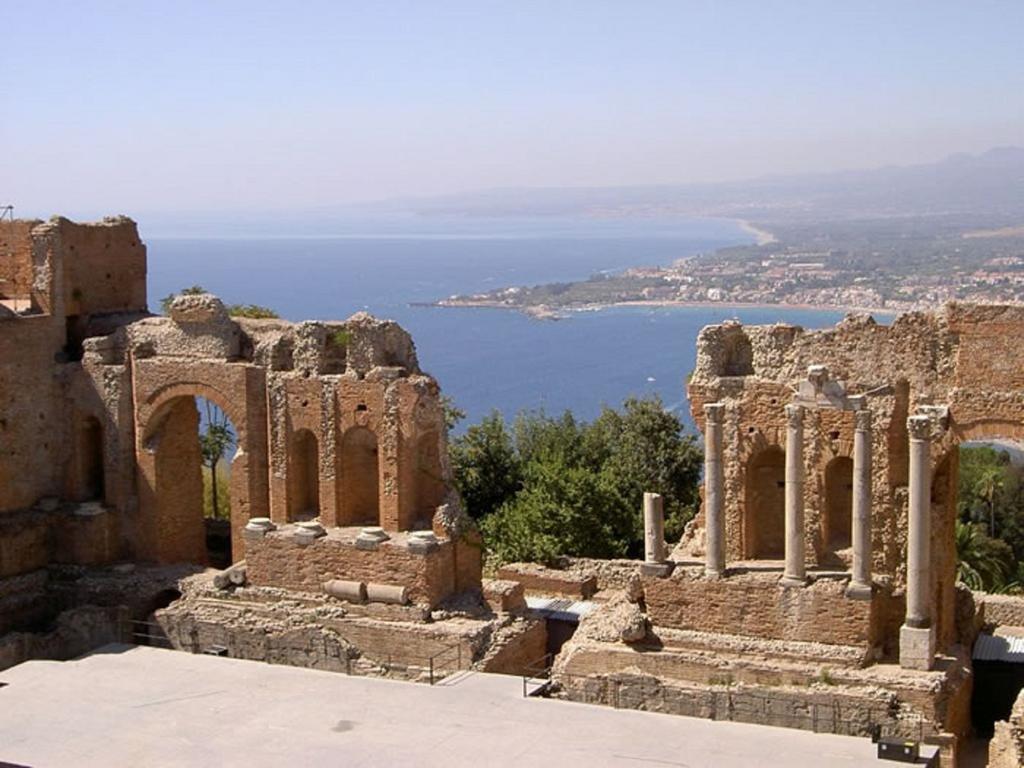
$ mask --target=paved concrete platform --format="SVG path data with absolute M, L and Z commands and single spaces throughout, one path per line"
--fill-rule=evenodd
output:
M 155 766 L 443 766 L 447 768 L 493 766 L 716 766 L 783 766 L 801 768 L 879 766 L 870 740 L 745 724 L 718 722 L 548 700 L 522 698 L 521 678 L 486 674 L 460 674 L 434 687 L 133 646 L 111 646 L 72 662 L 32 661 L 0 673 L 0 742 L 0 761 L 39 768 L 136 765 Z

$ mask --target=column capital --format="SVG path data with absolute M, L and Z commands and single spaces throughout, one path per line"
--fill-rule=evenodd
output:
M 854 411 L 855 431 L 868 432 L 872 430 L 872 411 L 865 409 Z
M 799 404 L 792 403 L 785 406 L 787 425 L 792 428 L 802 428 L 805 408 Z
M 705 404 L 703 407 L 706 419 L 709 422 L 718 424 L 722 422 L 724 418 L 725 407 L 724 403 L 717 402 Z
M 932 421 L 930 417 L 926 415 L 914 415 L 907 418 L 907 428 L 911 439 L 927 441 L 931 439 L 932 427 Z

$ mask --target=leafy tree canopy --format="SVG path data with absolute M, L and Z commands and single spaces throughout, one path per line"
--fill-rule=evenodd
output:
M 642 552 L 642 498 L 645 491 L 662 493 L 665 502 L 668 539 L 677 538 L 697 507 L 702 455 L 692 435 L 684 435 L 682 422 L 656 399 L 629 398 L 620 410 L 606 407 L 594 422 L 580 422 L 569 412 L 554 418 L 541 412 L 521 413 L 510 427 L 496 411 L 452 441 L 451 452 L 455 481 L 470 514 L 480 520 L 488 548 L 501 561 L 526 559 L 549 562 L 561 555 L 605 557 L 635 556 Z

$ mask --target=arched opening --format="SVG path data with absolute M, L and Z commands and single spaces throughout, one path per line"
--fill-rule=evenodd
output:
M 237 447 L 237 431 L 222 409 L 206 398 L 183 395 L 164 403 L 161 415 L 147 442 L 147 449 L 155 454 L 155 493 L 160 559 L 165 562 L 192 562 L 224 569 L 233 562 L 231 544 L 231 463 Z
M 375 433 L 364 427 L 355 427 L 348 430 L 342 438 L 340 452 L 339 491 L 339 525 L 379 525 L 379 470 L 378 443 Z
M 834 552 L 849 548 L 851 544 L 853 489 L 853 461 L 850 457 L 841 456 L 833 459 L 825 466 L 825 508 L 824 533 L 828 548 Z
M 104 441 L 103 427 L 97 418 L 89 416 L 82 421 L 78 429 L 76 451 L 77 463 L 74 495 L 75 501 L 101 501 L 105 498 Z
M 782 449 L 772 446 L 761 451 L 749 461 L 746 474 L 744 525 L 746 557 L 754 559 L 783 559 L 785 552 L 785 454 Z
M 438 505 L 444 502 L 446 489 L 443 477 L 440 453 L 440 435 L 435 431 L 430 431 L 420 436 L 417 442 L 415 484 L 415 497 L 417 501 L 417 517 L 422 520 L 431 520 Z
M 309 429 L 299 429 L 292 435 L 288 458 L 288 521 L 309 521 L 319 516 L 319 455 L 317 439 Z

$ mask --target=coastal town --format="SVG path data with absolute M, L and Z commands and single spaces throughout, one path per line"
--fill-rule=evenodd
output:
M 776 305 L 892 312 L 929 308 L 950 300 L 1009 303 L 1024 301 L 1024 229 L 1017 227 L 978 227 L 976 221 L 920 221 L 892 236 L 893 223 L 875 220 L 823 225 L 744 225 L 759 242 L 681 258 L 666 266 L 633 267 L 617 273 L 599 273 L 578 282 L 506 287 L 484 293 L 448 297 L 435 303 L 439 306 L 515 308 L 542 319 L 557 319 L 565 311 L 593 309 L 613 305 Z

